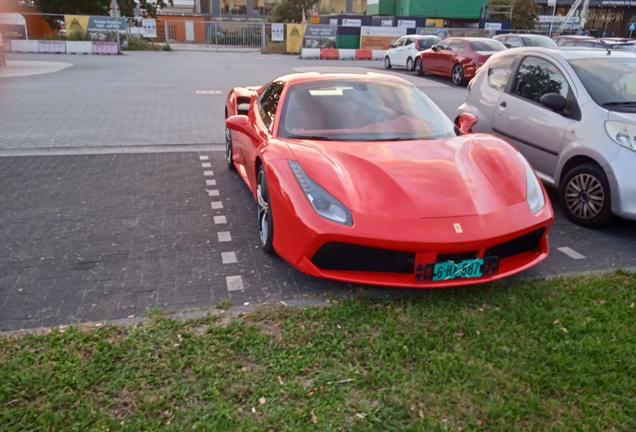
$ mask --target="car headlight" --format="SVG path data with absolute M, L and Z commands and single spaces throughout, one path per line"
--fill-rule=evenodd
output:
M 524 165 L 526 177 L 526 200 L 533 214 L 535 214 L 543 208 L 545 204 L 545 199 L 541 185 L 538 178 L 530 165 L 520 152 L 517 155 Z
M 331 221 L 348 226 L 352 226 L 352 218 L 350 210 L 348 209 L 328 192 L 306 174 L 298 162 L 289 160 L 288 162 L 291 169 L 305 195 L 316 212 L 321 216 Z
M 636 124 L 616 121 L 605 121 L 605 128 L 608 135 L 613 141 L 636 152 Z

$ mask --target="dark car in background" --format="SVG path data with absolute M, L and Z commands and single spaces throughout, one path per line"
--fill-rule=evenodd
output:
M 500 42 L 492 39 L 463 37 L 453 37 L 444 40 L 430 49 L 419 53 L 415 61 L 415 71 L 417 75 L 428 73 L 450 77 L 454 84 L 461 85 L 473 78 L 478 68 L 482 66 L 493 53 L 508 49 Z
M 528 47 L 544 47 L 553 48 L 558 46 L 556 42 L 546 36 L 530 34 L 501 34 L 493 37 L 493 40 L 496 40 L 504 44 L 507 48 Z

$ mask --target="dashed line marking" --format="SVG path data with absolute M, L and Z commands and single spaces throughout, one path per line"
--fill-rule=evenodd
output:
M 227 222 L 226 217 L 223 215 L 219 215 L 221 216 L 214 216 L 214 223 L 217 224 L 226 224 Z
M 214 201 L 216 202 L 211 202 L 211 208 L 214 209 L 223 209 L 223 203 L 219 201 Z
M 216 184 L 216 180 L 206 180 L 206 185 L 209 186 L 215 186 Z
M 217 237 L 219 242 L 231 242 L 232 238 L 231 237 L 231 233 L 228 231 L 223 231 L 221 232 L 217 232 Z
M 218 197 L 219 195 L 219 191 L 217 190 L 206 190 L 209 196 L 212 197 Z
M 561 247 L 556 249 L 567 255 L 571 258 L 576 260 L 585 258 L 585 256 L 572 249 L 568 247 Z
M 234 264 L 238 262 L 237 257 L 235 252 L 222 252 L 221 255 L 222 260 L 222 264 Z
M 242 278 L 239 274 L 238 276 L 227 276 L 226 279 L 227 290 L 230 291 L 241 291 L 244 289 L 243 285 Z
M 214 175 L 213 171 L 209 170 L 210 171 L 204 171 L 204 176 L 212 176 Z
M 205 156 L 200 156 L 200 160 L 203 161 L 208 161 L 209 159 L 209 157 L 204 155 Z
M 201 164 L 202 168 L 210 168 L 211 166 L 211 164 L 206 162 L 202 163 Z

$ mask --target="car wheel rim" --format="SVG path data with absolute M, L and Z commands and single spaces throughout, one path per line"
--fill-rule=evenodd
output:
M 415 70 L 417 74 L 418 72 L 418 75 L 421 71 L 422 65 L 421 67 L 421 62 L 419 61 L 417 61 L 415 65 Z
M 457 84 L 458 83 L 460 83 L 463 77 L 463 75 L 462 70 L 460 66 L 456 66 L 453 72 L 453 82 Z
M 385 68 L 388 68 L 390 64 L 390 61 L 388 57 L 386 57 L 384 62 L 385 66 Z
M 407 68 L 409 71 L 413 69 L 413 60 L 411 59 L 410 58 L 407 62 Z
M 229 128 L 226 127 L 225 135 L 226 147 L 226 159 L 228 164 L 232 163 L 232 149 L 231 136 Z
M 600 181 L 595 176 L 588 174 L 580 174 L 573 177 L 568 184 L 566 190 L 566 204 L 570 212 L 578 218 L 587 220 L 593 218 L 598 215 L 601 211 L 605 202 L 605 191 Z
M 258 220 L 260 239 L 263 246 L 267 244 L 267 242 L 269 231 L 269 223 L 268 214 L 269 210 L 268 197 L 265 188 L 264 181 L 264 177 L 261 172 L 259 175 L 259 181 L 257 187 Z

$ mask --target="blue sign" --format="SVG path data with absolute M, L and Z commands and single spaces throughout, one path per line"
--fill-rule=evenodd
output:
M 636 29 L 636 22 L 631 22 L 629 25 L 629 31 L 635 31 Z

